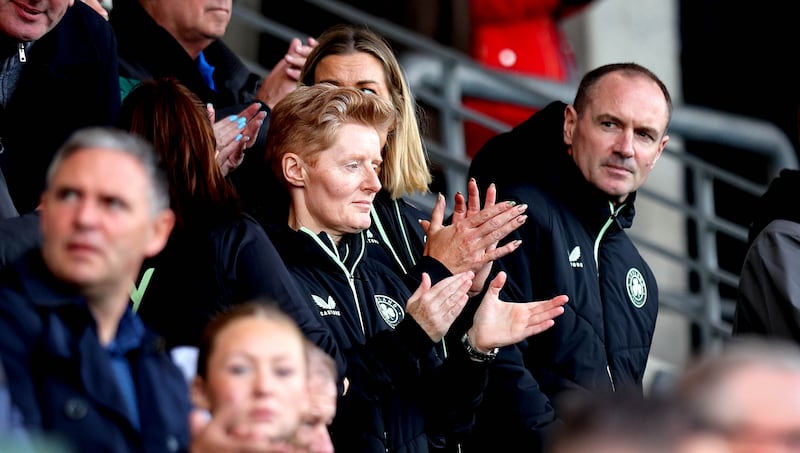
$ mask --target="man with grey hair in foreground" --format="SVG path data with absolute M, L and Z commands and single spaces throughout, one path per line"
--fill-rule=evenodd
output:
M 113 129 L 93 128 L 76 131 L 58 151 L 48 170 L 46 188 L 41 199 L 41 225 L 43 244 L 9 265 L 0 277 L 0 356 L 5 369 L 12 401 L 19 409 L 24 427 L 32 433 L 56 437 L 73 451 L 186 451 L 189 447 L 188 417 L 190 406 L 186 384 L 181 374 L 164 351 L 161 339 L 149 331 L 130 309 L 130 289 L 144 259 L 162 250 L 174 223 L 164 176 L 150 144 L 125 132 Z

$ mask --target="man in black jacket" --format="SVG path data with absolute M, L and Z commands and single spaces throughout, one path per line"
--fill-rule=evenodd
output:
M 511 300 L 541 300 L 560 294 L 568 294 L 570 302 L 552 328 L 520 344 L 528 369 L 558 410 L 559 399 L 567 391 L 641 391 L 658 311 L 658 296 L 655 276 L 624 231 L 633 224 L 635 192 L 645 182 L 668 141 L 667 129 L 673 109 L 668 89 L 651 71 L 633 62 L 602 66 L 584 75 L 572 106 L 555 101 L 510 131 L 490 139 L 473 159 L 469 173 L 483 187 L 496 182 L 498 197 L 528 204 L 528 221 L 505 240 L 522 239 L 521 248 L 497 261 L 510 277 L 505 289 Z M 491 406 L 491 382 L 483 406 L 499 409 L 484 416 L 488 426 L 503 421 L 502 405 Z
M 0 92 L 0 220 L 0 268 L 40 242 L 41 238 L 38 226 L 38 215 L 35 211 L 44 184 L 46 168 L 56 150 L 72 131 L 85 126 L 114 124 L 120 106 L 117 64 L 116 42 L 110 26 L 95 12 L 82 2 L 71 0 L 53 0 L 49 2 L 0 2 L 0 82 L 3 88 Z
M 232 0 L 213 2 L 195 0 L 178 2 L 173 0 L 116 0 L 110 15 L 110 21 L 119 42 L 120 82 L 123 98 L 139 81 L 162 77 L 176 77 L 205 103 L 213 105 L 215 112 L 215 132 L 219 154 L 230 158 L 217 158 L 226 174 L 235 169 L 230 175 L 248 212 L 259 218 L 266 204 L 263 200 L 274 187 L 264 181 L 277 185 L 268 169 L 264 169 L 261 152 L 264 148 L 270 109 L 287 94 L 296 88 L 300 70 L 315 41 L 311 38 L 306 46 L 297 39 L 293 40 L 285 57 L 277 63 L 264 79 L 254 72 L 221 40 L 230 22 L 232 11 Z M 239 130 L 229 128 L 230 133 L 222 133 L 220 128 L 231 122 L 238 123 Z M 251 156 L 243 151 L 254 147 L 258 152 Z
M 44 184 L 46 168 L 56 150 L 72 131 L 85 126 L 114 124 L 120 105 L 116 43 L 113 32 L 105 20 L 81 1 L 67 0 L 52 0 L 48 2 L 20 1 L 16 2 L 0 1 L 0 58 L 3 68 L 0 73 L 3 89 L 0 93 L 0 167 L 6 178 L 9 191 L 18 212 L 24 215 L 37 207 Z

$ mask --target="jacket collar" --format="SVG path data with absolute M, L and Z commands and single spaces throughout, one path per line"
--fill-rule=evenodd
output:
M 345 235 L 337 246 L 326 232 L 318 234 L 306 229 L 294 230 L 287 225 L 277 225 L 273 224 L 268 227 L 270 238 L 281 256 L 288 265 L 305 266 L 311 261 L 316 266 L 324 268 L 335 267 L 345 270 L 351 276 L 366 254 L 366 240 L 364 231 L 357 233 Z
M 34 306 L 47 307 L 51 308 L 68 305 L 86 305 L 85 299 L 72 288 L 56 279 L 46 265 L 42 257 L 40 248 L 36 248 L 28 252 L 24 257 L 15 264 L 15 269 L 20 278 L 21 285 Z
M 57 360 L 53 365 L 77 359 L 79 363 L 78 368 L 88 396 L 96 404 L 116 413 L 125 418 L 132 427 L 138 425 L 129 419 L 130 415 L 125 409 L 125 402 L 114 381 L 105 375 L 97 375 L 98 366 L 108 362 L 108 355 L 98 342 L 94 320 L 86 305 L 85 300 L 70 287 L 59 282 L 47 268 L 39 249 L 35 249 L 13 265 L 20 279 L 22 287 L 35 309 L 41 313 L 47 326 L 43 343 L 51 358 Z M 137 349 L 151 352 L 163 349 L 163 343 L 160 338 L 147 331 L 142 321 L 128 309 L 121 322 L 115 341 L 117 347 L 123 354 Z

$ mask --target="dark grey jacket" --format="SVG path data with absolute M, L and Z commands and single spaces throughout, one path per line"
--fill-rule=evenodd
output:
M 800 170 L 784 169 L 770 184 L 767 191 L 758 201 L 749 230 L 750 245 L 746 254 L 741 271 L 738 287 L 736 306 L 732 335 L 754 334 L 787 338 L 800 342 L 800 279 L 797 274 L 800 263 L 800 210 L 797 203 L 797 196 L 800 191 Z

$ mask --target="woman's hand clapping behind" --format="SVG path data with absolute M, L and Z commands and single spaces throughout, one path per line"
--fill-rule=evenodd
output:
M 468 185 L 469 203 L 460 192 L 455 195 L 455 207 L 450 225 L 444 225 L 445 202 L 444 197 L 440 196 L 432 212 L 431 221 L 420 220 L 427 237 L 423 254 L 437 259 L 454 274 L 468 270 L 472 271 L 476 274 L 469 295 L 475 295 L 482 290 L 491 270 L 492 262 L 516 250 L 522 242 L 514 241 L 497 248 L 499 241 L 522 225 L 528 217 L 524 214 L 528 205 L 517 205 L 512 202 L 496 203 L 496 190 L 493 184 L 488 188 L 483 210 L 480 206 L 480 196 L 476 181 L 471 179 Z
M 267 115 L 266 111 L 260 111 L 259 103 L 253 103 L 236 115 L 231 115 L 216 122 L 216 113 L 212 104 L 207 105 L 209 117 L 214 125 L 214 133 L 217 144 L 215 159 L 219 165 L 224 175 L 227 175 L 238 167 L 244 159 L 244 151 L 254 145 L 260 129 Z

